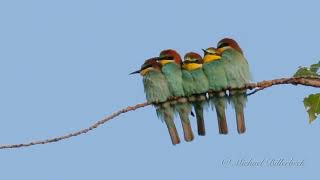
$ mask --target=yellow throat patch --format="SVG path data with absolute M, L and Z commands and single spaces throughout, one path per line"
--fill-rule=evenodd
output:
M 203 59 L 204 61 L 204 63 L 211 62 L 211 61 L 220 60 L 221 58 L 221 56 L 217 55 L 208 54 L 206 55 L 205 55 Z
M 182 68 L 188 70 L 189 71 L 197 69 L 202 68 L 202 64 L 192 63 L 186 63 L 188 64 L 183 64 Z
M 149 67 L 140 71 L 141 76 L 143 76 L 148 72 L 153 69 L 155 69 L 153 67 Z
M 164 65 L 171 62 L 175 62 L 172 60 L 161 60 L 160 62 L 159 60 L 160 64 Z

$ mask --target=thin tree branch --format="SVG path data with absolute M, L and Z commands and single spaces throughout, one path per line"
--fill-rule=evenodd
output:
M 104 118 L 96 122 L 89 127 L 66 135 L 60 136 L 53 138 L 44 140 L 36 141 L 31 142 L 22 144 L 2 145 L 1 144 L 0 149 L 15 148 L 25 147 L 40 144 L 45 144 L 60 141 L 66 139 L 83 134 L 87 133 L 87 132 L 91 131 L 96 128 L 110 120 L 118 116 L 123 113 L 130 112 L 128 111 L 133 111 L 140 108 L 150 105 L 151 104 L 144 102 L 146 103 L 137 104 L 134 106 L 129 106 L 116 112 L 111 114 L 111 115 Z
M 129 106 L 126 108 L 120 110 L 96 122 L 87 128 L 82 129 L 78 131 L 65 135 L 52 138 L 44 140 L 30 142 L 28 143 L 18 144 L 0 145 L 0 149 L 17 148 L 26 147 L 35 145 L 40 144 L 46 144 L 56 142 L 86 133 L 93 130 L 102 125 L 108 121 L 124 113 L 131 111 L 151 105 L 151 103 L 144 102 L 144 103 L 137 104 L 133 106 Z M 256 83 L 251 83 L 247 84 L 243 87 L 239 88 L 231 88 L 233 89 L 228 88 L 228 90 L 244 90 L 246 89 L 255 90 L 247 95 L 250 95 L 254 94 L 257 92 L 267 88 L 275 85 L 288 84 L 297 85 L 301 85 L 319 88 L 320 86 L 320 79 L 318 78 L 305 77 L 301 77 L 299 78 L 283 78 L 271 80 L 263 81 Z

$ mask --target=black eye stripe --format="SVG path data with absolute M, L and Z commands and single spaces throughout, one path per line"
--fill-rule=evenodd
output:
M 219 45 L 218 48 L 220 48 L 225 47 L 230 45 L 227 43 L 223 43 Z
M 201 59 L 197 59 L 196 62 L 196 63 L 201 64 L 202 64 L 202 63 Z
M 144 66 L 140 69 L 143 70 L 144 70 L 153 66 L 150 64 L 149 64 Z
M 165 56 L 163 57 L 162 57 L 158 60 L 173 60 L 174 59 L 173 56 Z
M 198 59 L 194 61 L 186 60 L 182 63 L 188 64 L 192 63 L 201 64 L 201 60 Z

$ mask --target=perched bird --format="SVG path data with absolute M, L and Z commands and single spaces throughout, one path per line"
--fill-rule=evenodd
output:
M 181 68 L 182 60 L 180 56 L 176 51 L 169 49 L 167 50 L 163 50 L 160 54 L 160 58 L 159 62 L 163 65 L 162 66 L 161 70 L 165 77 L 168 83 L 169 90 L 172 98 L 180 97 L 184 97 L 185 95 L 183 87 L 183 84 Z M 177 102 L 173 102 L 175 111 L 179 114 L 181 121 L 183 129 L 184 135 L 184 139 L 188 142 L 193 140 L 194 138 L 189 118 L 189 113 L 190 115 L 192 106 L 188 103 L 186 98 L 180 98 Z
M 228 83 L 227 86 L 230 88 L 238 88 L 242 87 L 251 80 L 251 76 L 248 63 L 246 59 L 243 54 L 243 52 L 238 44 L 235 40 L 228 38 L 224 38 L 218 42 L 217 49 L 218 54 L 221 55 L 221 62 L 224 62 L 226 64 L 225 71 Z M 237 130 L 239 134 L 244 133 L 246 130 L 244 116 L 244 109 L 247 99 L 246 90 L 230 90 L 229 94 L 230 96 L 231 102 L 235 108 L 237 124 Z
M 219 133 L 222 134 L 226 134 L 228 133 L 228 129 L 225 112 L 227 98 L 225 90 L 228 84 L 225 72 L 225 68 L 226 64 L 224 61 L 221 61 L 221 56 L 218 55 L 216 49 L 212 47 L 210 47 L 205 50 L 203 49 L 204 53 L 203 64 L 203 70 L 209 82 L 209 90 L 215 91 L 209 93 L 209 99 L 211 104 L 215 107 L 218 121 Z
M 205 126 L 203 114 L 203 107 L 205 106 L 206 102 L 206 92 L 207 92 L 209 88 L 209 84 L 208 80 L 203 71 L 202 67 L 203 61 L 202 57 L 198 54 L 193 52 L 188 52 L 184 57 L 184 59 L 182 67 L 182 72 L 183 86 L 185 94 L 185 95 L 189 97 L 189 101 L 193 104 L 196 115 L 197 121 L 198 134 L 204 136 L 205 134 Z
M 156 61 L 160 58 L 153 58 L 146 60 L 144 64 L 142 65 L 140 70 L 134 72 L 130 74 L 140 73 L 143 78 L 143 82 L 146 98 L 148 103 L 152 103 L 155 105 L 157 114 L 160 119 L 164 120 L 167 126 L 171 139 L 173 145 L 180 143 L 180 139 L 175 126 L 174 121 L 174 112 L 172 107 L 169 102 L 165 102 L 171 95 L 168 86 L 167 82 L 164 76 L 161 71 L 161 64 Z

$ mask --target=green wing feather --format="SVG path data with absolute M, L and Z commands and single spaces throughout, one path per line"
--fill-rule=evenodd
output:
M 170 96 L 170 92 L 168 87 L 167 82 L 164 76 L 161 72 L 155 71 L 149 71 L 143 78 L 144 89 L 146 96 L 147 102 L 152 103 L 157 102 L 163 102 L 167 100 Z M 156 107 L 156 111 L 157 115 L 161 120 L 166 122 L 166 124 L 170 127 L 174 127 L 174 120 L 173 122 L 174 112 L 172 106 L 170 106 L 170 103 L 164 103 Z
M 234 50 L 226 50 L 223 54 L 220 61 L 224 61 L 226 65 L 225 68 L 226 75 L 228 84 L 231 88 L 241 87 L 243 86 L 251 80 L 251 74 L 249 68 L 248 62 L 247 61 L 242 54 Z
M 183 87 L 185 95 L 188 96 L 192 96 L 190 95 L 196 94 L 195 82 L 193 77 L 191 73 L 189 72 L 191 71 L 186 70 L 182 70 Z
M 148 103 L 159 102 L 163 102 L 167 100 L 170 96 L 170 92 L 168 87 L 167 82 L 165 78 L 161 72 L 153 71 L 149 71 L 143 78 L 144 90 L 146 97 Z
M 162 72 L 166 78 L 171 96 L 176 97 L 185 96 L 183 86 L 182 73 L 180 68 L 177 64 L 173 63 L 167 63 L 169 64 L 165 64 L 162 68 Z
M 182 74 L 183 84 L 184 91 L 186 96 L 190 96 L 195 94 L 199 94 L 207 92 L 209 88 L 209 84 L 208 80 L 203 71 L 200 67 L 199 69 L 191 70 L 190 71 L 186 70 L 182 70 Z
M 216 61 L 214 61 L 206 63 L 203 64 L 203 70 L 208 80 L 209 84 L 209 89 L 212 90 L 219 91 L 226 87 L 228 82 L 225 73 L 225 68 L 226 64 L 224 61 L 218 60 Z
M 221 60 L 227 62 L 226 70 L 226 74 L 228 82 L 228 86 L 233 87 L 231 88 L 241 87 L 250 82 L 251 78 L 251 74 L 249 68 L 248 62 L 247 61 L 242 54 L 234 50 L 226 50 L 223 54 L 221 58 Z M 245 91 L 241 92 L 233 91 L 232 94 L 235 94 L 231 96 L 231 101 L 235 108 L 238 109 L 245 107 L 245 106 L 247 99 L 245 92 Z
M 198 68 L 200 69 L 191 70 L 190 73 L 192 76 L 194 81 L 194 85 L 195 93 L 198 94 L 204 93 L 208 91 L 209 87 L 209 83 L 207 78 L 205 74 L 204 73 L 202 68 Z

